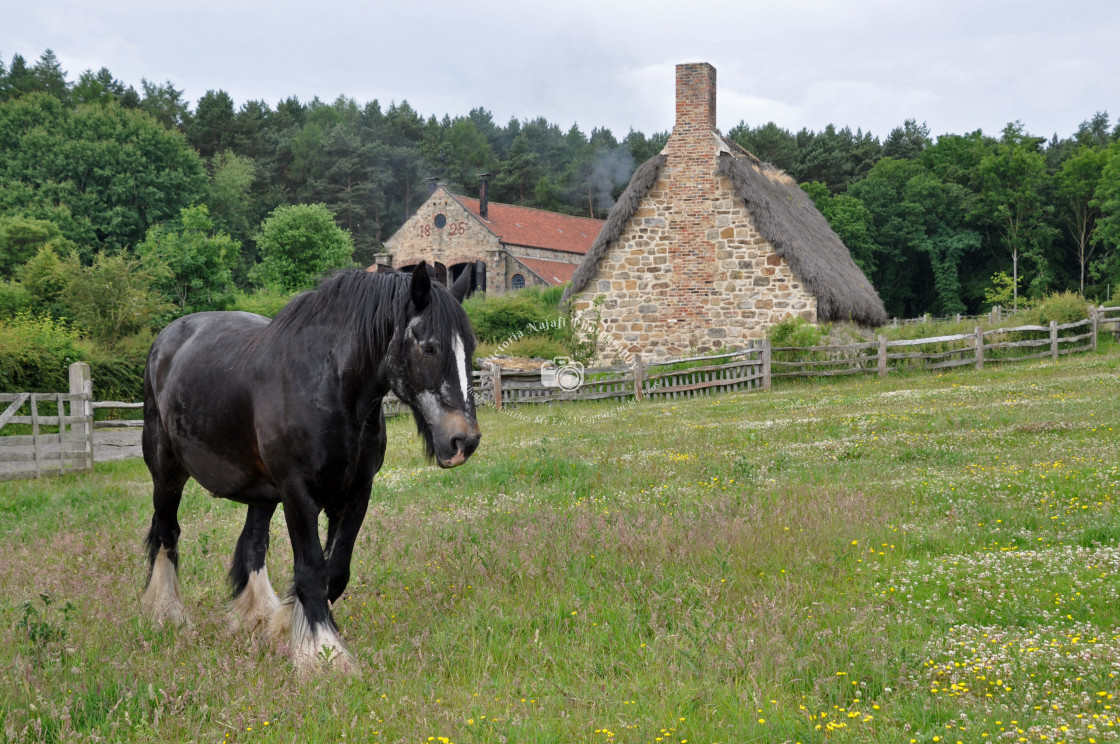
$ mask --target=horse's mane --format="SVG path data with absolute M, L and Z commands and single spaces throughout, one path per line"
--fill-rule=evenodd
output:
M 312 325 L 328 324 L 339 329 L 350 329 L 350 337 L 358 342 L 362 364 L 381 358 L 386 353 L 396 322 L 400 321 L 410 298 L 411 274 L 406 272 L 369 272 L 358 269 L 346 269 L 326 276 L 315 289 L 302 293 L 291 300 L 262 331 L 258 341 L 294 333 Z M 423 330 L 438 329 L 446 333 L 458 331 L 464 340 L 473 337 L 473 331 L 457 301 L 445 287 L 433 282 Z M 448 354 L 448 375 L 455 375 L 453 361 Z

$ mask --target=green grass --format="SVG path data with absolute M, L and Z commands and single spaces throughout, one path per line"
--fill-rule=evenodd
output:
M 263 638 L 225 632 L 225 574 L 244 508 L 211 498 L 191 482 L 182 506 L 181 579 L 192 623 L 180 629 L 152 626 L 137 611 L 146 569 L 141 541 L 150 517 L 148 476 L 140 460 L 99 466 L 94 475 L 0 484 L 0 732 L 11 741 L 466 742 L 852 742 L 1117 741 L 1120 686 L 1120 351 L 992 370 L 791 385 L 771 392 L 629 406 L 586 403 L 481 414 L 483 444 L 467 466 L 444 472 L 423 462 L 408 418 L 390 422 L 390 448 L 355 555 L 351 585 L 334 610 L 359 671 L 304 680 Z M 278 515 L 269 570 L 279 587 L 290 577 L 292 555 Z

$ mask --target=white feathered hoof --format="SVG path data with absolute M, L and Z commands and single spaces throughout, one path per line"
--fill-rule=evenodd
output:
M 141 609 L 145 616 L 160 624 L 167 622 L 175 624 L 183 624 L 188 620 L 177 578 L 176 567 L 170 559 L 166 548 L 161 546 L 152 565 L 152 572 L 147 586 L 141 598 Z
M 336 632 L 328 626 L 322 624 L 312 630 L 301 603 L 293 597 L 283 601 L 277 611 L 270 620 L 268 629 L 270 637 L 276 642 L 284 645 L 297 668 L 304 673 L 312 673 L 328 669 L 333 669 L 348 673 L 354 671 L 355 663 Z
M 247 584 L 240 594 L 231 601 L 229 614 L 227 620 L 228 628 L 231 633 L 246 629 L 251 633 L 262 627 L 266 627 L 280 608 L 281 604 L 269 581 L 267 569 L 263 567 L 250 574 Z

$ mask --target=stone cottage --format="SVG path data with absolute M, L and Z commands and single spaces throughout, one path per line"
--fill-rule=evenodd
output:
M 441 186 L 434 186 L 427 200 L 385 243 L 386 254 L 381 265 L 405 270 L 424 260 L 434 266 L 438 280 L 450 285 L 470 264 L 475 268 L 472 289 L 495 294 L 502 294 L 529 286 L 557 286 L 568 282 L 600 231 L 604 221 L 559 214 L 543 210 L 490 202 L 488 198 L 488 176 L 484 174 L 480 179 L 479 199 L 453 194 Z
M 788 175 L 723 138 L 716 126 L 716 70 L 706 62 L 676 66 L 676 123 L 663 152 L 640 165 L 563 294 L 578 321 L 595 324 L 617 346 L 653 359 L 678 358 L 693 353 L 745 347 L 751 340 L 764 338 L 769 327 L 794 315 L 814 323 L 847 319 L 868 326 L 882 325 L 887 318 L 881 299 L 811 200 Z

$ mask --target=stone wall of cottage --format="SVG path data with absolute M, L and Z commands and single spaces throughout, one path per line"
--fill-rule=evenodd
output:
M 759 234 L 750 215 L 724 176 L 712 177 L 717 187 L 706 224 L 694 231 L 694 245 L 681 246 L 679 232 L 672 229 L 679 210 L 668 179 L 661 178 L 601 261 L 596 277 L 572 300 L 575 317 L 600 327 L 600 347 L 608 356 L 620 347 L 654 361 L 745 347 L 750 341 L 764 338 L 769 327 L 795 315 L 816 323 L 817 302 L 771 245 Z
M 441 188 L 435 192 L 418 210 L 385 244 L 386 250 L 391 256 L 393 267 L 411 266 L 422 260 L 430 262 L 437 261 L 448 267 L 461 262 L 481 260 L 486 262 L 487 292 L 498 293 L 505 291 L 506 259 L 498 238 Z M 437 217 L 440 213 L 446 218 L 443 227 L 437 227 Z
M 385 244 L 389 266 L 396 267 L 411 266 L 422 260 L 430 262 L 437 261 L 448 267 L 463 262 L 481 260 L 487 264 L 487 294 L 503 294 L 511 291 L 513 275 L 522 274 L 526 286 L 550 286 L 510 256 L 566 262 L 577 266 L 583 258 L 582 254 L 516 245 L 505 246 L 478 218 L 440 187 Z M 441 214 L 447 219 L 443 227 L 438 227 L 436 217 Z
M 521 257 L 554 261 L 565 262 L 577 265 L 582 261 L 584 254 L 572 253 L 563 251 L 514 245 L 509 245 L 505 247 L 511 255 L 515 257 Z

